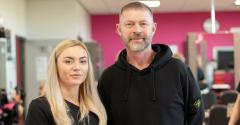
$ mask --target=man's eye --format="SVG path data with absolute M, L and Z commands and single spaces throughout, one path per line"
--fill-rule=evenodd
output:
M 149 24 L 145 23 L 142 23 L 139 25 L 143 26 L 147 26 Z
M 133 26 L 133 24 L 131 23 L 127 23 L 126 26 L 129 27 Z

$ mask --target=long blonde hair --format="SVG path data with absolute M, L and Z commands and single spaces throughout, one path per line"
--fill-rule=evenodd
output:
M 80 120 L 88 116 L 90 111 L 94 113 L 98 116 L 99 121 L 99 125 L 106 125 L 107 119 L 106 112 L 102 103 L 98 95 L 97 88 L 97 83 L 94 79 L 93 68 L 88 49 L 87 48 L 82 42 L 75 40 L 64 40 L 57 45 L 52 52 L 49 59 L 48 75 L 46 85 L 46 97 L 48 101 L 55 121 L 57 125 L 71 125 L 72 123 L 71 119 L 68 115 L 67 110 L 67 106 L 65 102 L 60 88 L 58 72 L 57 65 L 57 60 L 60 54 L 67 48 L 75 46 L 81 46 L 87 52 L 88 56 L 88 73 L 85 81 L 79 86 L 80 108 L 80 113 L 81 115 Z

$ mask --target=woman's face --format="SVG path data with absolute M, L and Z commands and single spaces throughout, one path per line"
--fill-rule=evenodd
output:
M 76 86 L 76 85 L 78 86 L 85 81 L 88 71 L 88 56 L 85 50 L 80 46 L 74 46 L 66 49 L 61 53 L 57 59 L 57 65 L 60 82 L 60 84 L 67 87 Z

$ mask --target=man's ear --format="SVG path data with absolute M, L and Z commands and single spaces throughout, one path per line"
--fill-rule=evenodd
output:
M 153 24 L 153 30 L 152 28 L 153 33 L 154 35 L 157 28 L 157 23 L 155 21 Z
M 121 36 L 121 31 L 120 24 L 116 24 L 116 31 L 119 36 Z

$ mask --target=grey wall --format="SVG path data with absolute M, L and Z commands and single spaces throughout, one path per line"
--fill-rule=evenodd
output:
M 95 79 L 98 80 L 100 76 L 103 71 L 103 52 L 102 48 L 98 43 L 94 42 L 86 42 L 85 44 L 87 47 L 89 51 L 91 59 L 93 64 Z
M 6 88 L 6 41 L 2 39 L 0 39 L 0 88 Z
M 40 57 L 47 57 L 47 60 L 52 50 L 60 40 L 30 40 L 32 41 L 27 41 L 25 45 L 25 88 L 26 96 L 25 101 L 26 109 L 28 109 L 28 106 L 32 99 L 37 98 L 38 96 L 38 92 L 39 82 L 40 82 L 37 78 L 37 69 L 46 68 L 44 67 L 40 67 L 42 66 L 41 64 L 37 66 L 37 59 Z M 46 73 L 47 75 L 47 72 Z

